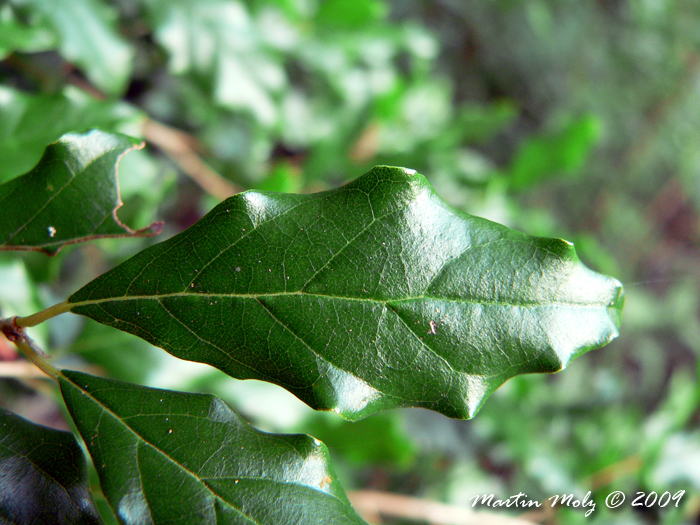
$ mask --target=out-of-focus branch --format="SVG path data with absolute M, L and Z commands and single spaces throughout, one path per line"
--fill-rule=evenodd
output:
M 183 132 L 147 118 L 141 127 L 145 140 L 157 147 L 173 159 L 184 172 L 189 176 L 205 191 L 220 200 L 224 200 L 242 190 L 217 173 L 196 154 L 191 144 L 192 140 L 190 136 Z
M 635 454 L 599 470 L 584 480 L 584 483 L 594 490 L 596 490 L 611 484 L 621 478 L 635 474 L 643 467 L 643 459 L 637 454 Z
M 191 178 L 205 191 L 219 200 L 223 200 L 237 193 L 243 191 L 213 170 L 195 151 L 193 145 L 194 139 L 186 133 L 148 118 L 142 124 L 142 132 L 146 141 L 159 148 L 177 163 L 183 172 Z M 72 73 L 68 78 L 68 82 L 98 99 L 106 99 L 105 95 L 83 78 Z
M 25 379 L 49 379 L 49 377 L 32 363 L 24 360 L 18 360 L 14 361 L 10 361 L 0 362 L 0 377 L 4 378 Z
M 348 494 L 353 506 L 363 518 L 371 524 L 381 524 L 381 516 L 394 517 L 426 521 L 432 525 L 533 525 L 533 522 L 520 518 L 516 518 L 483 511 L 476 511 L 459 506 L 449 505 L 413 497 L 370 490 L 353 491 Z

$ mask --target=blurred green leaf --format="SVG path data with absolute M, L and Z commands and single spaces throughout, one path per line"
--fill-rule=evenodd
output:
M 518 114 L 516 106 L 511 101 L 498 101 L 491 104 L 469 104 L 461 107 L 456 119 L 455 127 L 462 132 L 461 139 L 474 143 L 486 141 L 491 139 L 505 128 L 513 123 Z
M 412 463 L 418 452 L 416 444 L 411 440 L 402 425 L 402 419 L 399 412 L 390 412 L 381 414 L 356 422 L 350 422 L 337 418 L 333 418 L 324 413 L 316 413 L 304 423 L 304 430 L 317 437 L 325 443 L 333 453 L 334 457 L 340 457 L 352 464 L 369 467 L 376 466 L 390 466 L 405 470 Z
M 27 312 L 39 311 L 45 306 L 39 299 L 37 288 L 28 271 L 23 261 L 19 260 L 15 257 L 10 258 L 6 252 L 0 259 L 0 317 L 8 318 L 17 315 L 23 315 Z M 41 325 L 30 329 L 30 336 L 41 345 L 44 346 L 48 339 L 48 325 Z
M 0 201 L 4 212 L 0 217 L 0 250 L 40 250 L 53 255 L 65 245 L 101 237 L 118 236 L 147 236 L 159 233 L 163 223 L 154 223 L 151 227 L 134 232 L 116 218 L 116 211 L 121 205 L 117 177 L 117 164 L 121 156 L 132 149 L 139 147 L 140 141 L 126 136 L 110 134 L 97 130 L 83 134 L 67 134 L 54 144 L 48 146 L 39 164 L 30 172 L 0 186 Z
M 601 133 L 601 122 L 595 115 L 586 115 L 573 121 L 558 134 L 528 138 L 523 142 L 506 173 L 510 187 L 515 190 L 525 189 L 552 178 L 559 176 L 573 177 L 579 174 L 592 148 L 599 140 Z
M 209 363 L 235 377 L 261 379 L 281 385 L 316 409 L 332 409 L 352 420 L 381 410 L 403 406 L 421 406 L 458 418 L 472 417 L 489 394 L 508 378 L 521 373 L 558 371 L 576 356 L 615 338 L 622 303 L 620 283 L 581 266 L 570 242 L 530 237 L 500 225 L 451 210 L 434 192 L 424 177 L 404 168 L 379 167 L 342 188 L 310 196 L 247 192 L 226 200 L 191 229 L 141 253 L 81 289 L 67 300 L 70 310 L 141 337 L 181 358 Z
M 82 68 L 90 80 L 100 89 L 111 94 L 120 94 L 126 86 L 132 69 L 133 51 L 128 43 L 120 36 L 117 24 L 117 14 L 113 7 L 99 0 L 12 0 L 16 5 L 27 5 L 35 12 L 41 15 L 44 21 L 52 26 L 60 38 L 59 48 L 62 55 Z
M 57 41 L 56 35 L 45 21 L 40 21 L 27 25 L 18 20 L 12 8 L 9 4 L 0 5 L 0 60 L 11 53 L 17 51 L 28 53 L 43 51 L 55 48 Z
M 332 31 L 337 30 L 355 30 L 364 28 L 368 25 L 377 20 L 385 17 L 388 11 L 386 4 L 380 0 L 325 0 L 320 2 L 315 22 L 323 29 Z
M 700 471 L 696 468 L 700 461 L 700 432 L 694 432 L 681 432 L 668 437 L 662 445 L 659 457 L 653 470 L 649 476 L 651 486 L 684 488 L 700 494 Z
M 38 162 L 46 145 L 58 140 L 61 135 L 70 132 L 80 132 L 97 127 L 110 131 L 120 131 L 142 117 L 139 111 L 121 102 L 97 101 L 74 89 L 66 89 L 63 94 L 47 95 L 32 95 L 0 85 L 0 183 L 29 170 Z
M 47 523 L 58 525 L 90 525 L 103 523 L 89 490 L 87 468 L 82 451 L 73 434 L 34 424 L 0 407 L 0 522 L 16 525 L 33 525 Z
M 192 73 L 202 78 L 211 91 L 218 104 L 228 108 L 249 111 L 262 125 L 271 126 L 278 120 L 277 109 L 273 96 L 287 83 L 286 74 L 282 66 L 270 52 L 266 52 L 264 42 L 256 24 L 244 4 L 235 0 L 176 0 L 165 3 L 158 0 L 141 0 L 153 25 L 156 38 L 169 54 L 169 69 L 177 75 Z
M 327 448 L 320 442 L 307 435 L 265 434 L 253 428 L 219 399 L 213 396 L 152 389 L 131 384 L 104 379 L 73 371 L 64 371 L 59 380 L 68 409 L 87 445 L 99 474 L 103 491 L 124 524 L 167 523 L 188 525 L 192 523 L 253 523 L 275 525 L 283 523 L 319 523 L 364 524 L 356 514 L 330 468 Z
M 86 323 L 76 340 L 70 346 L 69 350 L 71 354 L 80 356 L 90 363 L 99 366 L 108 377 L 142 383 L 146 383 L 153 372 L 158 369 L 162 361 L 162 352 L 143 340 L 128 334 L 97 323 Z M 113 350 L 118 347 L 118 351 Z
M 303 185 L 301 175 L 298 168 L 288 163 L 283 162 L 276 165 L 265 180 L 257 188 L 263 191 L 268 191 L 280 193 L 299 193 Z

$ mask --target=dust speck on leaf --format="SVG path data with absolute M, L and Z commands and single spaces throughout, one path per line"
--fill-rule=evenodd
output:
M 57 231 L 55 227 L 51 226 L 50 225 L 47 229 L 49 237 L 52 238 L 56 235 Z
M 430 320 L 429 323 L 430 328 L 429 329 L 427 333 L 429 335 L 437 335 L 437 324 L 434 320 Z

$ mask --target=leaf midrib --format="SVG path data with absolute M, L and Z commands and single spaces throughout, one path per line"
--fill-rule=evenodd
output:
M 372 303 L 380 305 L 386 305 L 400 302 L 418 300 L 432 300 L 436 301 L 478 304 L 486 306 L 494 306 L 532 308 L 549 307 L 606 308 L 613 306 L 604 301 L 597 303 L 582 303 L 558 301 L 539 302 L 535 301 L 489 301 L 477 298 L 454 298 L 441 296 L 421 295 L 400 297 L 384 299 L 322 294 L 302 291 L 283 291 L 279 292 L 254 294 L 248 293 L 177 292 L 147 295 L 119 296 L 73 302 L 69 299 L 67 303 L 71 310 L 78 307 L 97 305 L 105 303 L 146 300 L 154 300 L 158 301 L 164 298 L 179 297 L 226 298 L 235 298 L 259 300 L 271 297 L 302 296 L 335 300 L 342 300 Z

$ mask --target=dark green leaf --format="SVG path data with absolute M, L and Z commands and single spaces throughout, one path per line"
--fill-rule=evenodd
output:
M 102 523 L 89 490 L 87 468 L 83 454 L 75 438 L 71 433 L 55 430 L 32 423 L 0 407 L 0 522 L 16 525 L 33 525 L 47 523 L 59 525 L 85 525 Z
M 530 237 L 497 224 L 452 210 L 437 196 L 424 177 L 402 168 L 379 167 L 342 188 L 309 196 L 247 192 L 226 200 L 184 233 L 148 249 L 87 285 L 68 299 L 70 310 L 135 334 L 181 358 L 209 363 L 235 377 L 261 379 L 282 385 L 316 409 L 332 409 L 353 420 L 380 410 L 403 406 L 420 406 L 463 419 L 474 415 L 486 397 L 509 377 L 522 373 L 559 371 L 574 357 L 615 338 L 622 304 L 622 288 L 619 282 L 588 270 L 579 262 L 572 244 L 562 240 Z
M 355 513 L 331 470 L 325 445 L 309 436 L 265 434 L 253 428 L 219 399 L 213 396 L 160 390 L 99 378 L 78 372 L 64 371 L 59 380 L 66 404 L 92 456 L 99 474 L 103 491 L 123 523 L 138 525 L 166 523 L 189 525 L 194 523 L 279 524 L 364 524 Z
M 113 94 L 120 93 L 125 86 L 131 72 L 133 51 L 129 45 L 120 35 L 117 25 L 117 14 L 107 3 L 97 0 L 25 0 L 36 14 L 40 15 L 44 21 L 52 26 L 60 38 L 59 48 L 63 56 L 81 67 L 92 82 L 100 89 Z
M 75 90 L 67 89 L 65 94 L 43 95 L 31 95 L 0 85 L 0 182 L 6 181 L 29 170 L 37 163 L 46 145 L 56 141 L 65 133 L 86 131 L 92 128 L 119 131 L 118 126 L 140 119 L 140 113 L 126 104 L 109 101 L 97 101 Z
M 123 154 L 139 146 L 139 141 L 125 136 L 110 134 L 97 130 L 82 134 L 67 134 L 54 144 L 48 146 L 39 164 L 30 172 L 0 186 L 0 204 L 4 212 L 0 216 L 0 250 L 41 250 L 52 255 L 65 245 L 101 237 L 154 235 L 160 231 L 161 224 L 157 223 L 143 230 L 133 231 L 117 220 L 116 211 L 121 205 L 117 179 L 117 162 Z

